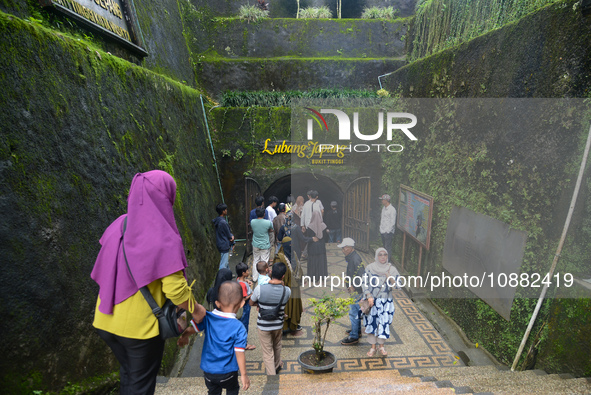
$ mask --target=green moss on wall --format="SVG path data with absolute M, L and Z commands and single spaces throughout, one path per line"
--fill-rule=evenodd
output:
M 409 56 L 412 61 L 472 39 L 487 32 L 497 29 L 530 13 L 546 5 L 556 2 L 560 0 L 537 0 L 533 1 L 517 0 L 510 1 L 494 0 L 427 0 L 418 4 L 410 35 Z
M 591 78 L 586 70 L 591 69 L 591 52 L 588 44 L 591 40 L 591 28 L 574 1 L 561 1 L 483 35 L 450 49 L 439 52 L 406 65 L 383 80 L 384 87 L 391 91 L 400 90 L 405 97 L 586 97 L 591 93 Z
M 91 324 L 98 288 L 89 276 L 100 246 L 97 242 L 107 225 L 126 211 L 126 198 L 133 174 L 161 167 L 173 174 L 177 183 L 176 217 L 189 264 L 188 278 L 198 280 L 194 292 L 199 299 L 203 296 L 217 267 L 217 255 L 208 207 L 213 207 L 219 196 L 202 116 L 200 92 L 178 82 L 113 56 L 83 41 L 53 32 L 40 24 L 27 22 L 0 12 L 0 84 L 3 92 L 0 102 L 4 110 L 0 115 L 0 166 L 3 181 L 0 208 L 4 214 L 0 238 L 0 253 L 8 263 L 0 293 L 5 319 L 0 325 L 3 338 L 2 388 L 17 393 L 61 388 L 67 381 L 77 383 L 86 378 L 116 371 L 117 365 L 110 351 L 94 332 Z M 21 330 L 34 325 L 35 333 Z
M 407 147 L 402 154 L 384 158 L 385 171 L 382 181 L 385 190 L 397 191 L 401 183 L 434 197 L 433 219 L 430 250 L 423 253 L 423 272 L 439 273 L 443 271 L 443 252 L 450 214 L 454 206 L 465 207 L 478 213 L 489 216 L 528 233 L 521 273 L 547 273 L 556 249 L 574 185 L 590 120 L 589 114 L 579 110 L 580 122 L 577 126 L 559 121 L 555 127 L 530 125 L 532 129 L 520 130 L 520 136 L 503 135 L 505 128 L 500 118 L 496 128 L 478 127 L 474 130 L 455 120 L 457 113 L 452 100 L 439 100 L 437 107 L 440 114 L 429 123 L 429 133 Z M 502 362 L 511 365 L 537 300 L 523 299 L 519 288 L 511 312 L 511 321 L 506 321 L 482 300 L 468 299 L 462 292 L 449 290 L 448 297 L 457 299 L 439 299 L 435 300 L 462 328 L 473 342 L 481 344 Z M 574 337 L 583 344 L 588 334 L 588 315 L 584 308 L 589 300 L 579 300 L 571 305 L 565 301 L 558 302 L 550 299 L 544 304 L 528 345 L 534 342 L 535 334 L 547 323 L 541 337 L 537 367 L 554 372 L 570 371 L 585 375 L 588 370 L 588 359 L 564 358 L 569 352 L 575 353 L 574 343 L 565 339 Z M 588 218 L 591 201 L 590 180 L 587 176 L 578 203 L 578 212 L 569 232 L 569 241 L 562 252 L 558 270 L 582 278 L 590 276 L 588 257 L 591 253 L 587 239 L 591 234 Z M 556 323 L 562 315 L 562 305 L 569 305 L 569 322 L 577 328 L 569 334 L 561 333 Z M 411 246 L 406 249 L 405 269 L 414 274 L 418 269 L 418 248 Z M 402 238 L 399 233 L 393 255 L 402 256 Z M 548 115 L 546 126 L 561 118 Z M 554 342 L 566 348 L 558 352 Z M 578 313 L 581 317 L 580 324 L 574 323 Z M 557 114 L 569 113 L 566 109 L 560 109 Z
M 265 19 L 253 24 L 237 18 L 216 18 L 210 32 L 211 47 L 218 53 L 228 57 L 279 57 L 283 56 L 318 57 L 340 56 L 344 58 L 375 58 L 398 57 L 403 55 L 404 43 L 401 38 L 406 32 L 407 20 L 402 19 L 387 21 L 350 19 L 332 20 L 302 19 Z

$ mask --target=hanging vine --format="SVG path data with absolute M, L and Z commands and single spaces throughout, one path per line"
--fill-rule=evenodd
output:
M 464 42 L 516 20 L 544 6 L 561 0 L 426 0 L 417 3 L 414 27 L 414 38 L 409 56 L 412 61 Z

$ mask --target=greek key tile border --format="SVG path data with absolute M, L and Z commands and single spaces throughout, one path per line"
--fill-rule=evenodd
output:
M 358 358 L 338 359 L 333 372 L 348 372 L 374 370 L 415 369 L 426 368 L 449 367 L 454 366 L 455 359 L 452 354 L 435 356 L 435 355 L 418 356 L 400 357 L 372 358 Z M 280 371 L 279 375 L 288 374 L 299 374 L 303 372 L 300 365 L 297 361 L 284 360 L 284 368 Z M 266 374 L 263 362 L 259 361 L 246 362 L 248 374 L 257 375 L 262 375 Z
M 433 326 L 418 309 L 416 306 L 403 290 L 396 290 L 392 292 L 395 301 L 425 342 L 426 345 L 433 351 L 435 355 L 444 355 L 449 354 L 453 356 L 453 351 Z

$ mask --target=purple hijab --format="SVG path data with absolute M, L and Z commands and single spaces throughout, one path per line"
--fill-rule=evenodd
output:
M 174 219 L 173 206 L 176 194 L 176 182 L 167 172 L 155 170 L 144 173 L 139 173 L 134 176 L 128 196 L 128 213 L 117 218 L 105 231 L 100 240 L 102 246 L 90 277 L 100 285 L 100 301 L 99 312 L 112 315 L 113 306 L 120 303 L 136 293 L 142 287 L 154 281 L 186 268 L 187 264 L 182 241 Z M 127 225 L 124 238 L 126 255 L 135 283 L 130 275 L 123 255 L 122 242 L 123 222 L 127 216 Z

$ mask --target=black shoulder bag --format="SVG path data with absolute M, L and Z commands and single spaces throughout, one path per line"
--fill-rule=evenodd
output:
M 267 309 L 265 309 L 261 308 L 259 312 L 259 313 L 261 320 L 268 321 L 274 321 L 280 319 L 280 309 L 285 293 L 285 286 L 283 286 L 283 292 L 278 304 L 274 307 Z
M 177 307 L 171 300 L 167 298 L 162 308 L 158 306 L 147 286 L 145 286 L 139 289 L 144 297 L 158 320 L 159 326 L 160 338 L 164 340 L 171 338 L 180 336 L 183 332 L 183 329 L 179 326 L 178 322 L 185 310 Z M 128 270 L 134 282 L 137 286 L 135 279 L 130 269 L 127 259 L 124 246 L 124 235 L 126 230 L 127 220 L 126 216 L 123 226 L 122 244 L 124 256 Z

